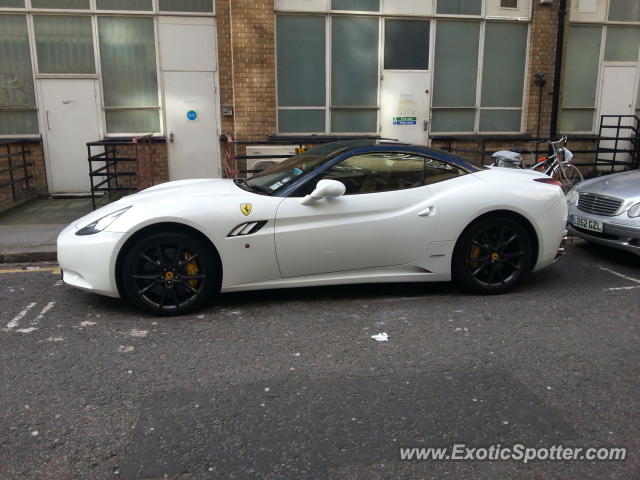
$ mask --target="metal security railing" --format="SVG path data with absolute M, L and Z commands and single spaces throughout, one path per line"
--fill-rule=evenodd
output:
M 27 150 L 25 141 L 6 140 L 8 141 L 0 141 L 0 192 L 5 193 L 0 195 L 0 202 L 4 202 L 10 200 L 14 202 L 30 195 L 34 193 L 29 182 L 34 178 L 28 169 L 34 165 L 27 161 L 27 157 L 31 152 Z M 19 151 L 11 151 L 14 145 L 19 147 Z

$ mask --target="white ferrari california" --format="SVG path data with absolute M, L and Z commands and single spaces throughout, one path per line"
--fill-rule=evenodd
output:
M 125 197 L 82 218 L 67 227 L 58 237 L 58 259 L 66 284 L 99 294 L 127 299 L 136 306 L 159 315 L 179 315 L 199 308 L 219 292 L 375 282 L 418 282 L 455 280 L 463 290 L 490 294 L 507 292 L 529 272 L 544 268 L 554 261 L 565 233 L 567 205 L 560 183 L 536 171 L 495 168 L 478 168 L 451 154 L 421 146 L 367 139 L 324 144 L 246 179 L 200 179 L 165 183 Z

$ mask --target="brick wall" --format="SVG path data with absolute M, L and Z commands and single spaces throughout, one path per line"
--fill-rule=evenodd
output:
M 20 182 L 15 185 L 15 200 L 11 187 L 7 186 L 0 188 L 0 209 L 13 203 L 30 197 L 36 195 L 47 195 L 47 180 L 42 143 L 26 143 L 24 147 L 27 152 L 26 156 L 27 162 L 31 164 L 27 168 L 28 174 L 34 176 L 29 181 L 29 186 L 28 190 L 25 182 Z M 22 145 L 18 143 L 7 145 L 0 145 L 0 156 L 5 155 L 9 152 L 21 152 Z M 0 173 L 0 185 L 9 182 L 10 176 L 9 172 Z M 5 170 L 9 165 L 9 160 L 6 158 L 0 158 L 0 171 Z M 10 161 L 14 166 L 23 164 L 20 156 L 13 156 Z M 24 172 L 22 168 L 13 172 L 15 179 L 24 178 Z
M 255 141 L 264 140 L 266 136 L 276 132 L 276 123 L 275 25 L 274 8 L 274 0 L 220 0 L 217 7 L 220 73 L 221 105 L 232 105 L 234 109 L 233 119 L 222 117 L 222 133 L 230 133 L 237 140 Z

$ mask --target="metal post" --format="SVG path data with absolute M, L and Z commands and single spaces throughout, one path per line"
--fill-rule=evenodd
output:
M 14 178 L 13 172 L 12 157 L 11 149 L 9 144 L 7 144 L 8 167 L 8 168 L 12 193 L 12 199 L 15 203 L 16 200 L 16 196 Z

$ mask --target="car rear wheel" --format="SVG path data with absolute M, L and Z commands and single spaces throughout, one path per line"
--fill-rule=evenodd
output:
M 200 240 L 182 233 L 156 233 L 142 239 L 129 250 L 123 262 L 121 283 L 128 300 L 141 309 L 155 314 L 168 316 L 185 314 L 201 307 L 215 294 L 219 284 L 219 268 L 210 247 Z
M 453 265 L 453 275 L 456 282 L 462 289 L 476 293 L 491 294 L 503 293 L 513 288 L 529 271 L 532 263 L 533 249 L 528 231 L 518 222 L 509 217 L 499 216 L 480 218 L 470 225 L 459 238 L 454 251 Z

